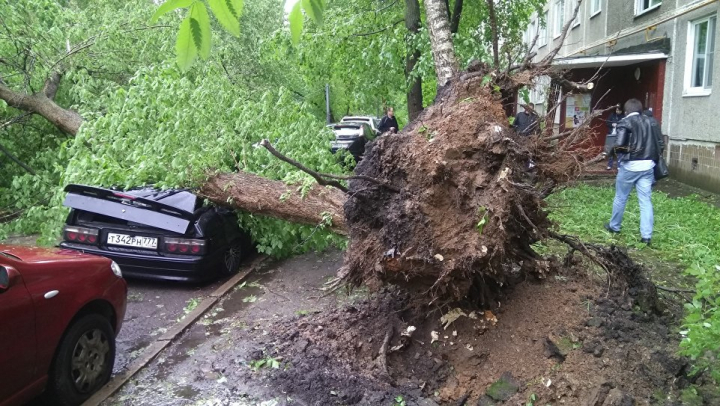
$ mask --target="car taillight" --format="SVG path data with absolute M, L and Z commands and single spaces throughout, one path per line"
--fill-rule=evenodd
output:
M 165 238 L 164 243 L 165 251 L 170 253 L 179 254 L 202 255 L 205 253 L 206 247 L 206 243 L 204 240 L 196 239 L 166 238 Z
M 87 244 L 97 244 L 99 231 L 98 229 L 82 227 L 70 226 L 64 226 L 64 236 L 66 241 L 77 242 Z

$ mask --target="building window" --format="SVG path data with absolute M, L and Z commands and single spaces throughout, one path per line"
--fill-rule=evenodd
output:
M 636 0 L 636 10 L 635 14 L 638 15 L 656 8 L 659 7 L 663 0 Z
M 553 31 L 554 37 L 558 37 L 561 35 L 565 21 L 565 0 L 555 0 L 554 7 L 553 11 L 554 17 Z
M 690 22 L 688 33 L 688 48 L 688 58 L 686 62 L 686 94 L 691 95 L 699 95 L 708 94 L 712 86 L 712 77 L 714 53 L 714 46 L 716 30 L 716 16 L 710 16 L 702 19 Z
M 531 52 L 536 49 L 537 49 L 538 44 L 536 43 L 540 41 L 537 29 L 537 22 L 538 21 L 534 20 L 533 21 L 532 20 L 528 29 L 528 46 L 533 45 L 533 46 L 530 50 Z M 533 44 L 534 39 L 535 41 L 536 35 L 538 35 L 537 41 Z
M 548 17 L 548 13 L 547 10 L 544 14 L 544 21 L 540 21 L 540 28 L 538 42 L 538 47 L 542 47 L 546 45 L 547 45 L 548 40 L 547 36 L 548 34 L 547 25 L 550 23 Z
M 529 98 L 531 102 L 537 105 L 542 105 L 546 103 L 548 89 L 550 85 L 551 81 L 549 76 L 541 76 L 536 78 L 531 85 Z
M 593 16 L 601 12 L 601 8 L 602 0 L 591 0 L 591 16 Z

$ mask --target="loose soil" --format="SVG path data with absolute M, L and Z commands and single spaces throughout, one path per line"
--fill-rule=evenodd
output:
M 717 404 L 711 389 L 701 387 L 692 404 L 687 402 L 688 362 L 675 355 L 678 347 L 677 318 L 680 304 L 666 296 L 661 314 L 643 310 L 632 289 L 614 289 L 622 284 L 609 286 L 603 275 L 585 270 L 591 267 L 582 260 L 573 260 L 565 270 L 541 280 L 528 279 L 502 291 L 497 307 L 488 312 L 475 310 L 471 317 L 461 316 L 444 328 L 440 317 L 453 313 L 454 307 L 417 306 L 400 288 L 386 288 L 369 293 L 363 290 L 326 294 L 319 290 L 342 264 L 342 252 L 303 255 L 265 268 L 238 288 L 105 404 L 142 405 L 520 405 L 663 405 L 704 404 Z M 416 328 L 409 337 L 403 336 L 410 326 Z M 378 356 L 385 342 L 386 357 Z M 472 308 L 462 310 L 470 316 Z
M 375 288 L 390 284 L 401 286 L 421 302 L 437 302 L 441 304 L 464 299 L 480 306 L 495 306 L 498 289 L 530 273 L 545 272 L 547 264 L 541 262 L 530 246 L 547 236 L 552 223 L 548 220 L 543 197 L 556 186 L 576 178 L 581 172 L 582 156 L 575 151 L 569 152 L 576 134 L 554 147 L 548 140 L 538 136 L 521 136 L 509 127 L 501 95 L 483 80 L 483 66 L 477 65 L 477 70 L 466 76 L 456 78 L 438 91 L 436 100 L 398 134 L 380 136 L 366 146 L 365 154 L 354 173 L 364 178 L 350 180 L 348 197 L 344 209 L 350 240 L 341 277 L 352 285 Z M 508 90 L 528 78 L 520 74 L 499 87 Z

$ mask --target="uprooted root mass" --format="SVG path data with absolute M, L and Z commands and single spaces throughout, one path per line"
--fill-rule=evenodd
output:
M 351 180 L 348 200 L 344 208 L 349 230 L 350 242 L 341 276 L 353 284 L 378 285 L 384 283 L 400 284 L 414 291 L 425 293 L 430 299 L 457 300 L 470 297 L 476 303 L 490 305 L 492 300 L 492 291 L 527 271 L 541 271 L 545 265 L 533 252 L 530 245 L 546 236 L 551 225 L 544 208 L 543 197 L 556 185 L 574 177 L 581 168 L 569 153 L 550 153 L 552 147 L 540 137 L 521 137 L 509 127 L 499 95 L 482 83 L 482 76 L 466 80 L 458 79 L 441 90 L 435 104 L 427 109 L 400 134 L 381 137 L 369 146 L 364 158 L 356 169 L 356 173 L 378 179 L 394 186 L 399 192 L 362 180 Z

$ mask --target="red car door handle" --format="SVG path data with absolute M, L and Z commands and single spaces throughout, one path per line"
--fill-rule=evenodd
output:
M 50 299 L 54 297 L 59 294 L 59 291 L 57 290 L 53 290 L 46 293 L 45 292 L 44 298 L 46 299 Z

